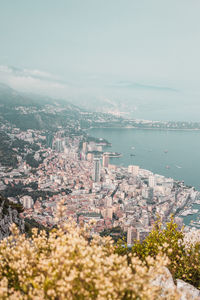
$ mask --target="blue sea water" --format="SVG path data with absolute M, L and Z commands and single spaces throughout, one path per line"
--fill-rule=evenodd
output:
M 142 168 L 150 170 L 154 173 L 160 174 L 167 177 L 171 177 L 177 180 L 183 180 L 186 185 L 194 186 L 198 190 L 200 190 L 200 131 L 166 130 L 152 130 L 111 128 L 104 128 L 102 129 L 90 129 L 88 133 L 95 137 L 101 137 L 106 139 L 112 143 L 112 147 L 106 147 L 103 149 L 110 151 L 114 151 L 122 153 L 122 157 L 118 158 L 112 158 L 110 162 L 117 165 L 127 166 L 131 164 L 139 165 Z

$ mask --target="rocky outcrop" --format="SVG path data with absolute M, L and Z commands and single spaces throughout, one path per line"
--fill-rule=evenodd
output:
M 16 204 L 11 202 L 7 199 L 0 196 L 0 240 L 1 240 L 6 237 L 7 237 L 11 234 L 10 229 L 11 224 L 15 223 L 19 229 L 22 234 L 25 231 L 24 220 L 19 217 L 19 211 L 20 213 L 23 209 L 21 205 L 20 204 Z
M 200 300 L 200 290 L 197 289 L 193 286 L 188 283 L 184 282 L 183 280 L 177 279 L 177 289 L 181 296 L 180 300 L 189 300 L 187 299 L 194 300 Z
M 199 290 L 193 286 L 188 283 L 187 283 L 182 280 L 178 279 L 176 280 L 176 284 L 174 283 L 173 278 L 169 270 L 165 267 L 163 267 L 163 269 L 161 273 L 152 281 L 152 285 L 156 286 L 161 288 L 162 291 L 161 298 L 165 296 L 171 291 L 172 293 L 176 292 L 177 296 L 177 299 L 184 300 L 200 300 L 200 290 Z

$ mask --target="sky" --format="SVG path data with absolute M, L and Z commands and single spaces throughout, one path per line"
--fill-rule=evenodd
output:
M 200 20 L 199 16 L 200 6 L 200 0 L 76 0 L 16 0 L 0 0 L 0 81 L 8 84 L 15 89 L 45 94 L 70 99 L 84 105 L 102 106 L 106 103 L 116 103 L 116 109 L 127 109 L 127 105 L 131 105 L 132 109 L 138 112 L 138 116 L 148 117 L 148 110 L 150 118 L 158 118 L 151 113 L 156 108 L 163 111 L 168 107 L 172 114 L 172 107 L 175 106 L 177 115 L 181 106 L 186 114 L 189 107 L 194 112 L 187 116 L 183 114 L 184 118 L 200 119 L 196 110 L 200 103 Z

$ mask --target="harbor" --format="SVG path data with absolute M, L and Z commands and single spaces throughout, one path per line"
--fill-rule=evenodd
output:
M 185 225 L 190 227 L 194 227 L 198 229 L 200 229 L 200 192 L 197 192 L 197 194 L 194 200 L 188 202 L 184 209 L 179 213 L 179 216 L 182 217 Z

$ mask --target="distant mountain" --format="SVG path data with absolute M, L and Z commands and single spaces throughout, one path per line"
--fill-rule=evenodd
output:
M 3 104 L 6 106 L 35 106 L 42 107 L 45 105 L 63 105 L 68 106 L 69 109 L 78 109 L 78 107 L 67 101 L 62 99 L 55 99 L 45 96 L 38 95 L 36 94 L 19 92 L 13 89 L 7 85 L 3 83 L 0 83 L 0 105 Z

